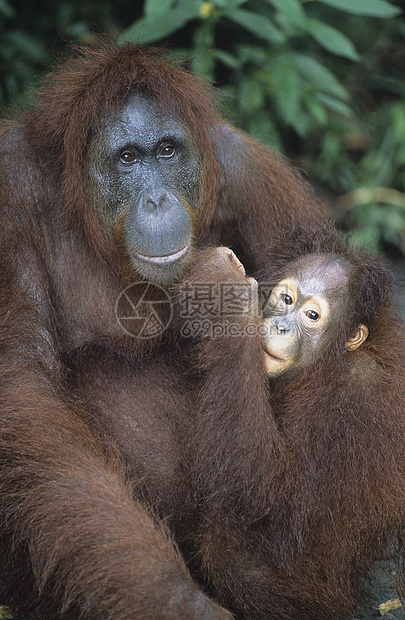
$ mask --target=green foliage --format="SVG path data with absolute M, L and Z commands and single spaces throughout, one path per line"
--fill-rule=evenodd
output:
M 396 7 L 389 5 L 389 3 L 384 0 L 322 0 L 323 3 L 339 10 L 346 11 L 351 14 L 386 18 L 390 18 L 399 15 L 401 11 Z
M 402 52 L 405 45 L 405 20 L 401 12 L 401 0 L 97 0 L 31 0 L 27 2 L 0 0 L 0 106 L 17 101 L 49 65 L 55 52 L 59 52 L 68 40 L 91 41 L 95 31 L 103 31 L 119 38 L 119 42 L 132 41 L 149 44 L 170 43 L 170 53 L 189 59 L 190 68 L 218 85 L 226 94 L 224 106 L 232 121 L 257 137 L 287 154 L 336 200 L 354 230 L 354 237 L 377 247 L 385 243 L 393 244 L 405 251 L 405 206 L 400 196 L 405 196 L 405 71 Z
M 156 0 L 146 0 L 144 4 L 144 17 L 133 24 L 126 30 L 125 35 L 121 36 L 121 41 L 130 40 L 145 43 L 153 43 L 167 37 L 184 26 L 191 20 L 199 17 L 199 9 L 201 2 L 198 0 L 179 0 L 175 2 L 165 0 L 164 2 L 160 3 Z
M 104 32 L 115 38 L 123 27 L 120 15 L 123 11 L 131 22 L 142 15 L 142 3 L 129 0 L 100 0 L 96 1 L 86 0 L 32 0 L 24 2 L 20 0 L 0 0 L 0 107 L 4 108 L 12 104 L 21 103 L 21 96 L 34 86 L 39 76 L 48 70 L 54 59 L 70 40 L 85 42 L 91 41 L 95 31 Z

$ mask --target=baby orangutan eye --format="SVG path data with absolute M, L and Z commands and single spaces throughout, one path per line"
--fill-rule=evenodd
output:
M 315 321 L 319 320 L 320 316 L 316 311 L 313 310 L 309 310 L 305 312 L 305 314 L 311 321 Z
M 287 305 L 291 305 L 293 304 L 293 300 L 291 296 L 287 294 L 282 294 L 281 297 L 282 301 Z

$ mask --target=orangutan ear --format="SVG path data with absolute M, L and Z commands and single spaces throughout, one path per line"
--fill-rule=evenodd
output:
M 363 324 L 359 324 L 354 333 L 345 344 L 345 349 L 348 351 L 352 351 L 356 349 L 367 339 L 369 332 L 368 328 Z

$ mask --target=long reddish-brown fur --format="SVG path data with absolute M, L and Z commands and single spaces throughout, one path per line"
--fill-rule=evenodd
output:
M 180 116 L 191 132 L 202 154 L 201 197 L 195 230 L 196 246 L 206 243 L 223 243 L 234 246 L 253 274 L 279 263 L 280 247 L 289 247 L 288 236 L 293 222 L 302 222 L 305 238 L 323 233 L 325 217 L 310 189 L 285 161 L 222 121 L 213 109 L 211 91 L 179 67 L 168 64 L 159 52 L 102 44 L 79 52 L 51 74 L 38 94 L 35 105 L 22 113 L 17 126 L 7 124 L 0 133 L 0 199 L 2 220 L 0 230 L 0 552 L 0 602 L 11 605 L 15 611 L 50 620 L 66 614 L 76 618 L 125 620 L 129 618 L 226 618 L 230 615 L 204 593 L 189 574 L 198 556 L 191 534 L 199 520 L 198 499 L 209 492 L 193 488 L 196 444 L 202 439 L 195 432 L 194 397 L 201 381 L 200 370 L 189 371 L 189 342 L 178 341 L 172 333 L 145 345 L 123 333 L 116 319 L 115 303 L 123 289 L 140 276 L 129 273 L 121 251 L 104 232 L 91 203 L 86 170 L 88 140 L 109 117 L 113 117 L 133 90 L 143 92 Z M 265 398 L 254 382 L 242 395 L 236 412 Z M 259 476 L 251 491 L 258 494 L 258 509 L 248 507 L 248 522 L 260 508 L 263 489 Z M 197 261 L 195 270 L 203 279 L 222 275 Z M 215 446 L 210 467 L 214 475 L 221 462 L 221 451 Z M 239 358 L 240 368 L 249 369 L 249 347 Z M 228 484 L 243 487 L 239 475 Z M 249 428 L 260 429 L 253 419 L 249 417 Z M 220 578 L 221 568 L 215 568 L 215 580 Z M 335 235 L 326 224 L 328 239 Z M 217 360 L 225 355 L 219 349 Z

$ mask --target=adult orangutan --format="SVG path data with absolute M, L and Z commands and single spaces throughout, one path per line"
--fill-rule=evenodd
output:
M 254 333 L 255 315 L 239 317 L 239 337 L 203 340 L 197 364 L 205 371 L 199 396 L 194 457 L 196 491 L 201 493 L 202 518 L 193 541 L 194 558 L 193 573 L 211 595 L 241 619 L 323 620 L 354 612 L 364 596 L 364 581 L 375 560 L 388 557 L 391 542 L 396 542 L 400 553 L 405 514 L 405 324 L 395 311 L 389 275 L 382 266 L 363 255 L 336 248 L 332 253 L 304 255 L 289 264 L 272 279 L 275 285 L 264 309 L 264 321 Z M 404 588 L 403 558 L 400 554 L 397 589 L 403 598 Z
M 0 600 L 37 618 L 58 618 L 66 612 L 77 618 L 224 618 L 230 615 L 205 596 L 192 580 L 162 519 L 194 516 L 192 503 L 185 501 L 190 489 L 186 477 L 189 454 L 182 439 L 187 433 L 187 420 L 149 408 L 146 419 L 133 399 L 134 387 L 146 380 L 143 356 L 153 351 L 156 359 L 181 356 L 182 347 L 168 349 L 166 334 L 152 342 L 130 337 L 116 320 L 116 303 L 125 287 L 146 280 L 167 286 L 185 274 L 196 248 L 206 243 L 226 243 L 235 248 L 251 271 L 272 263 L 276 241 L 285 239 L 294 220 L 302 221 L 308 235 L 316 234 L 324 217 L 306 184 L 282 159 L 224 122 L 214 110 L 211 92 L 187 72 L 166 62 L 159 51 L 103 44 L 81 50 L 47 78 L 32 107 L 22 112 L 17 123 L 6 123 L 0 131 L 0 341 L 1 345 L 0 384 Z M 128 451 L 134 440 L 139 456 L 136 467 L 125 463 L 127 454 L 115 446 L 120 443 L 108 426 L 100 437 L 92 412 L 103 408 L 104 398 L 111 421 L 123 415 L 128 427 Z M 78 397 L 73 388 L 91 372 L 92 379 Z M 94 398 L 95 385 L 109 386 Z

